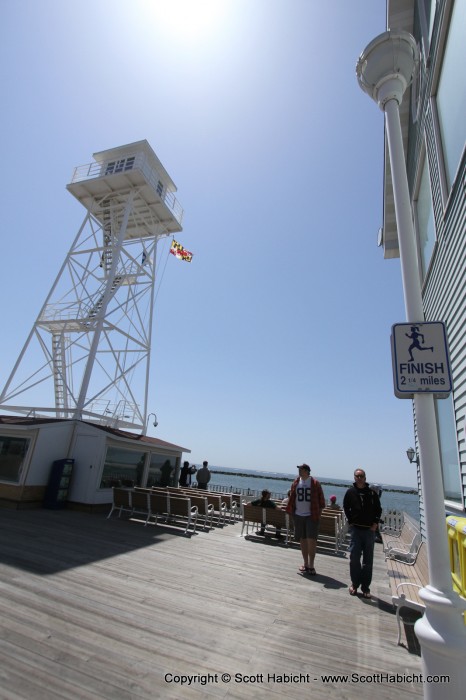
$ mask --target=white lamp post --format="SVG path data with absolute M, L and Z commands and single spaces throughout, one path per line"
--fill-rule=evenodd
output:
M 466 630 L 461 613 L 463 609 L 461 599 L 453 592 L 447 541 L 442 475 L 433 395 L 414 393 L 414 402 L 420 453 L 419 457 L 422 488 L 425 510 L 425 521 L 429 567 L 429 584 L 421 590 L 420 595 L 426 606 L 426 612 L 415 628 L 421 647 L 424 678 L 437 675 L 449 675 L 450 683 L 424 683 L 424 697 L 430 700 L 457 700 L 466 687 Z M 416 42 L 410 34 L 401 30 L 390 30 L 376 37 L 365 49 L 358 60 L 356 71 L 361 89 L 374 99 L 385 114 L 385 125 L 390 158 L 407 322 L 422 322 L 424 318 L 414 232 L 399 113 L 404 92 L 411 82 L 419 57 Z

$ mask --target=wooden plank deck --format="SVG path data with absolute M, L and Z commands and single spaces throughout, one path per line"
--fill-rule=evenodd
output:
M 300 698 L 307 694 L 315 700 L 351 698 L 387 700 L 422 697 L 421 683 L 384 681 L 376 674 L 421 674 L 420 658 L 396 645 L 397 631 L 381 544 L 376 546 L 372 602 L 348 596 L 348 559 L 318 552 L 316 560 L 317 577 L 303 577 L 296 572 L 302 561 L 298 550 L 271 538 L 266 543 L 240 538 L 241 522 L 188 537 L 164 527 L 139 522 L 68 510 L 0 510 L 0 697 L 4 700 L 70 700 L 182 698 Z M 165 675 L 192 676 L 191 686 L 166 681 Z M 323 682 L 322 674 L 349 674 L 349 681 Z M 351 674 L 373 678 L 365 682 L 351 682 Z M 229 684 L 221 679 L 226 672 L 233 677 Z

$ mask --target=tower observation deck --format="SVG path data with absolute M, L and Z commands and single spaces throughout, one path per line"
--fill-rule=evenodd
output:
M 183 211 L 175 196 L 176 187 L 149 144 L 146 140 L 92 154 L 95 162 L 76 167 L 70 183 L 66 186 L 72 195 L 104 225 L 108 217 L 108 211 L 110 204 L 115 212 L 115 224 L 121 224 L 121 211 L 129 193 L 134 192 L 132 208 L 133 215 L 129 220 L 126 228 L 125 239 L 152 236 L 162 228 L 168 233 L 174 233 L 181 230 Z
M 92 420 L 114 427 L 142 430 L 146 423 L 156 264 L 157 241 L 182 230 L 183 211 L 175 196 L 176 186 L 146 140 L 138 142 L 94 153 L 92 163 L 76 167 L 67 189 L 85 208 L 86 214 L 68 254 L 0 396 L 0 408 L 16 413 Z

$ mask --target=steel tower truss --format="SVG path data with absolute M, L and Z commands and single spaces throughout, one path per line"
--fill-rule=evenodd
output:
M 0 397 L 0 406 L 9 411 L 31 415 L 49 415 L 53 417 L 86 419 L 121 428 L 144 430 L 147 406 L 155 280 L 157 240 L 171 233 L 146 201 L 143 189 L 125 181 L 125 186 L 92 198 L 92 203 Z

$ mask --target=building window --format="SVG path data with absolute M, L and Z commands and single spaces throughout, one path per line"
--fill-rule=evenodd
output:
M 120 173 L 124 171 L 130 170 L 134 168 L 135 157 L 128 157 L 128 158 L 115 161 L 108 162 L 105 171 L 105 175 L 108 175 L 116 173 Z
M 422 278 L 425 279 L 436 241 L 433 206 L 431 193 L 428 160 L 425 156 L 421 172 L 418 195 L 415 201 L 416 219 L 418 237 L 422 268 Z
M 121 159 L 115 162 L 115 168 L 114 172 L 116 173 L 119 173 L 123 171 L 125 164 L 125 159 Z
M 436 399 L 436 411 L 443 479 L 444 491 L 444 496 L 446 500 L 456 502 L 462 502 L 462 494 L 461 481 L 454 413 L 452 397 L 451 396 L 446 399 Z
M 417 4 L 417 18 L 419 22 L 422 41 L 424 58 L 427 58 L 429 52 L 436 9 L 436 0 L 420 0 Z
M 147 482 L 147 487 L 158 486 L 176 486 L 174 482 L 176 461 L 174 457 L 170 457 L 166 455 L 152 453 L 151 458 Z
M 141 481 L 144 469 L 145 453 L 138 450 L 131 450 L 114 447 L 108 447 L 101 481 L 100 488 L 109 488 L 115 486 L 123 486 L 132 487 L 137 485 L 141 485 Z
M 453 7 L 448 36 L 437 90 L 436 101 L 439 122 L 445 172 L 448 190 L 451 189 L 463 152 L 466 136 L 466 91 L 459 88 L 462 84 L 462 66 L 466 65 L 466 42 L 464 38 L 464 29 L 466 25 L 466 2 L 462 0 L 456 0 Z
M 21 470 L 26 457 L 30 442 L 30 438 L 20 438 L 0 435 L 0 480 L 15 483 L 20 481 Z

